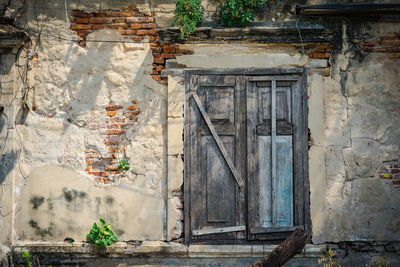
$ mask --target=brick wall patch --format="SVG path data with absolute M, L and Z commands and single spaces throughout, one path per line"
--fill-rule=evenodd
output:
M 118 174 L 121 172 L 118 168 L 117 153 L 121 159 L 124 159 L 125 146 L 128 144 L 125 135 L 125 133 L 129 128 L 137 126 L 140 112 L 135 101 L 132 101 L 131 105 L 125 107 L 118 105 L 111 104 L 103 108 L 93 108 L 90 112 L 90 119 L 88 125 L 87 124 L 88 129 L 99 130 L 104 144 L 107 148 L 106 156 L 102 156 L 94 150 L 89 148 L 85 149 L 86 167 L 85 171 L 92 176 L 95 182 L 107 184 L 114 182 L 114 175 Z
M 393 162 L 388 162 L 382 163 L 381 167 L 378 170 L 378 174 L 379 178 L 386 182 L 388 184 L 395 186 L 395 187 L 400 189 L 400 161 L 391 161 Z

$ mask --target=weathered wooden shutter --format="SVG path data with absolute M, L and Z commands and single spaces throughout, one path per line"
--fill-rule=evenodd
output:
M 297 224 L 294 220 L 294 177 L 296 173 L 294 161 L 295 155 L 296 132 L 300 131 L 301 101 L 300 75 L 288 75 L 260 76 L 248 77 L 247 86 L 247 124 L 248 190 L 248 221 L 249 227 L 248 231 L 250 239 L 270 239 L 279 238 L 293 230 Z
M 185 218 L 185 227 L 192 230 L 186 233 L 186 240 L 207 239 L 228 239 L 245 238 L 245 205 L 244 198 L 245 194 L 244 181 L 246 166 L 245 160 L 246 150 L 245 142 L 246 129 L 244 124 L 245 116 L 245 81 L 244 76 L 226 75 L 191 75 L 186 77 L 187 81 L 185 115 L 188 122 L 185 126 L 185 138 L 190 140 L 185 148 L 185 153 L 191 153 L 185 156 L 185 160 L 188 160 L 185 177 L 191 177 L 185 181 L 185 202 L 190 201 L 189 218 Z

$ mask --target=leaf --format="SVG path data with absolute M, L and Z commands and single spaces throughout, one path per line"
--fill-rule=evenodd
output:
M 105 221 L 104 220 L 100 218 L 101 225 L 104 226 L 105 225 Z

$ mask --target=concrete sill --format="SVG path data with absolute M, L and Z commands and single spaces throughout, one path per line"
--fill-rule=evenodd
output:
M 72 245 L 64 242 L 21 242 L 17 243 L 12 246 L 13 254 L 18 255 L 26 251 L 33 253 L 47 254 L 55 256 L 59 255 L 60 257 L 69 256 L 80 258 L 92 258 L 99 255 L 112 258 L 137 257 L 163 257 L 186 258 L 224 258 L 228 257 L 235 258 L 259 258 L 268 255 L 277 245 L 190 245 L 188 246 L 180 243 L 155 241 L 131 242 L 119 242 L 114 244 L 106 250 L 98 248 L 85 242 L 76 242 Z M 311 258 L 320 257 L 324 255 L 326 251 L 326 245 L 314 245 L 308 244 L 297 257 L 302 257 Z

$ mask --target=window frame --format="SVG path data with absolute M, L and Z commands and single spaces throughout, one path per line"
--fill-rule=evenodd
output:
M 300 103 L 301 107 L 300 124 L 299 129 L 295 129 L 300 133 L 295 138 L 298 145 L 293 147 L 293 165 L 297 172 L 293 182 L 293 190 L 294 194 L 293 201 L 293 222 L 295 226 L 304 228 L 306 232 L 311 232 L 310 205 L 310 192 L 308 168 L 308 114 L 307 91 L 307 81 L 308 73 L 306 68 L 288 68 L 284 69 L 188 69 L 184 70 L 185 97 L 184 102 L 184 235 L 186 244 L 200 242 L 211 244 L 242 243 L 256 243 L 261 241 L 275 243 L 280 240 L 284 239 L 293 231 L 277 232 L 273 232 L 266 234 L 250 234 L 248 227 L 248 208 L 246 208 L 245 218 L 247 231 L 246 230 L 245 239 L 229 240 L 202 239 L 201 241 L 191 239 L 190 213 L 190 189 L 191 179 L 189 169 L 191 160 L 190 155 L 189 132 L 189 114 L 188 105 L 190 100 L 189 89 L 189 82 L 192 75 L 232 75 L 255 76 L 280 75 L 285 75 L 296 74 L 300 76 L 299 80 L 300 84 Z M 247 184 L 246 182 L 245 198 L 246 206 L 248 206 Z M 248 166 L 247 155 L 246 157 L 246 165 Z

